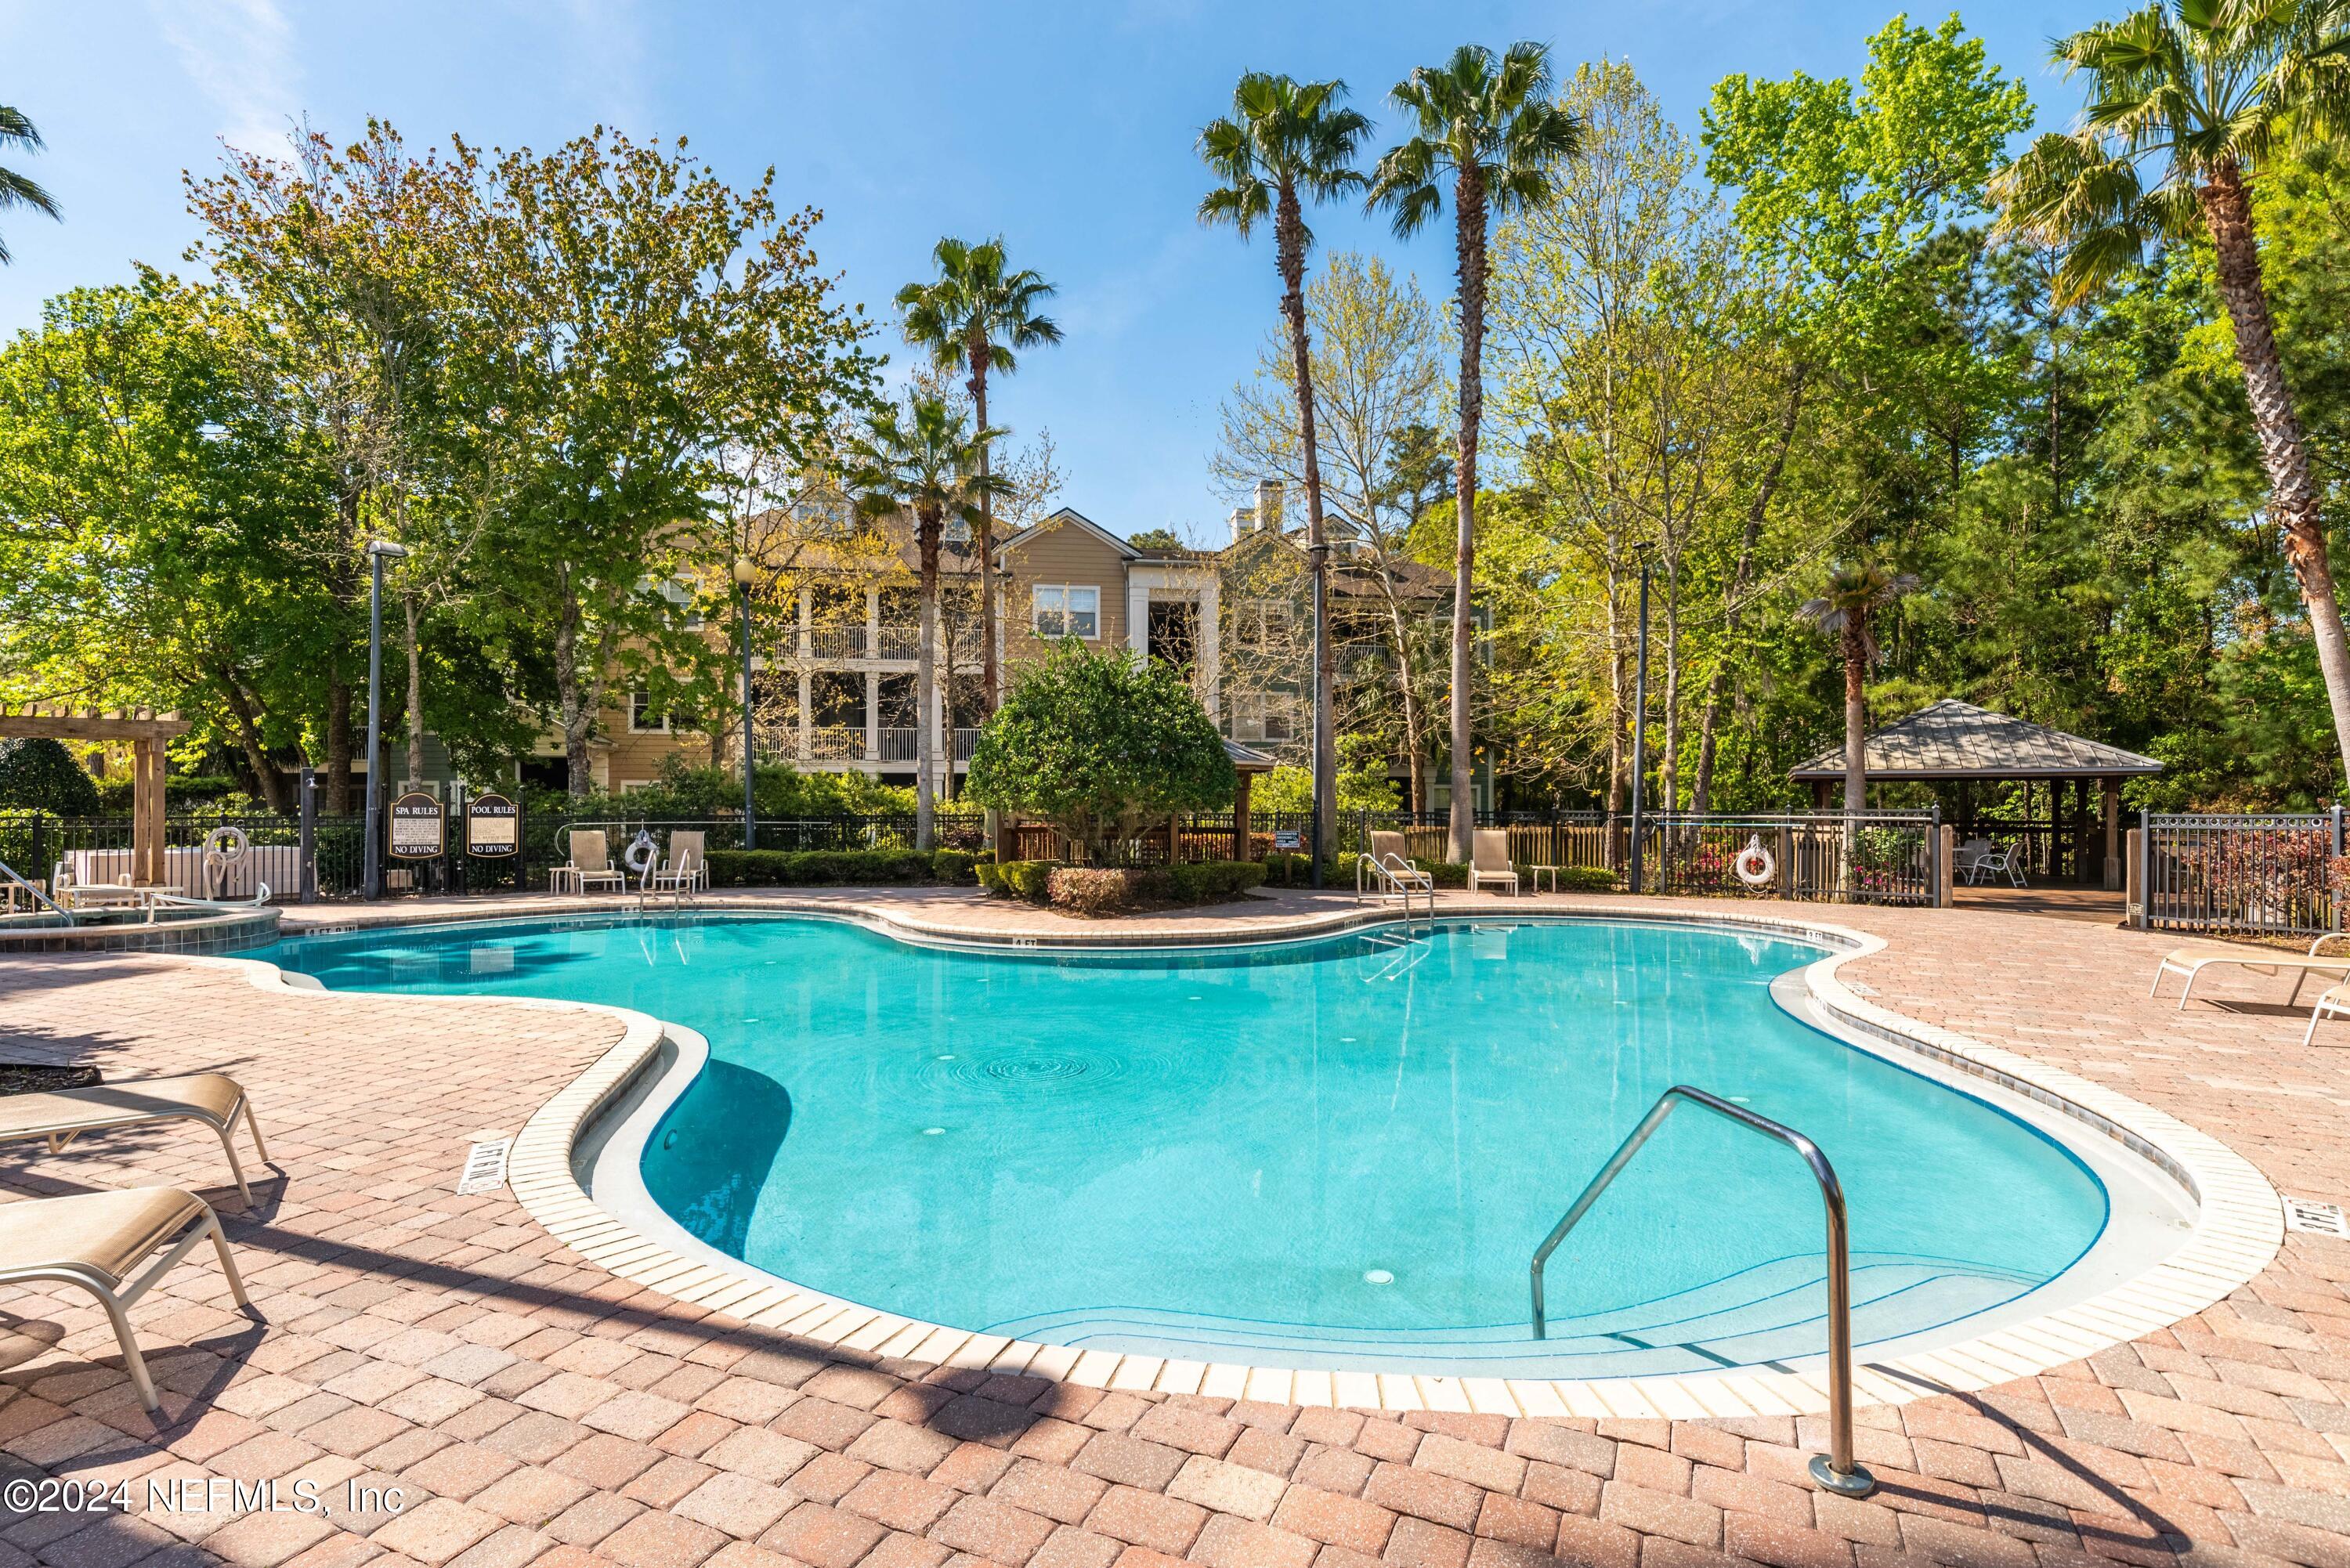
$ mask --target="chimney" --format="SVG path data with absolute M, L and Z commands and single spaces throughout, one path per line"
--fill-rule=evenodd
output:
M 1283 483 L 1277 480 L 1263 480 L 1257 483 L 1255 515 L 1257 525 L 1278 531 L 1283 522 Z
M 1229 522 L 1232 544 L 1238 544 L 1254 525 L 1255 511 L 1249 507 L 1235 507 L 1230 514 Z

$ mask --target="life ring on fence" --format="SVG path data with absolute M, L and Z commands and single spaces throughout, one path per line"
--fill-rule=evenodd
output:
M 658 856 L 658 848 L 649 830 L 640 828 L 623 854 L 623 862 L 629 870 L 642 876 L 650 871 Z
M 1750 836 L 1749 845 L 1733 858 L 1731 868 L 1741 881 L 1749 887 L 1761 888 L 1773 881 L 1776 870 L 1775 858 L 1770 850 L 1762 846 L 1758 834 Z

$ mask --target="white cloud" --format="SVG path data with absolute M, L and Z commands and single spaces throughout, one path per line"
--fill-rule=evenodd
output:
M 284 151 L 289 148 L 288 133 L 300 110 L 300 69 L 295 61 L 292 26 L 274 0 L 151 0 L 151 8 L 187 75 L 223 118 L 216 130 L 233 147 L 254 151 Z

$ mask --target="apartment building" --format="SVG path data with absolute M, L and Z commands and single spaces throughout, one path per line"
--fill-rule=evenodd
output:
M 1006 685 L 1064 637 L 1184 667 L 1222 732 L 1288 763 L 1307 761 L 1306 558 L 1296 532 L 1281 526 L 1278 486 L 1261 487 L 1257 504 L 1233 513 L 1231 543 L 1217 551 L 1139 546 L 1070 507 L 999 542 L 990 564 L 997 577 L 997 647 Z M 754 624 L 754 691 L 759 755 L 808 771 L 863 771 L 897 784 L 914 784 L 917 752 L 918 563 L 910 526 L 884 524 L 879 554 L 828 561 L 821 551 L 797 557 L 777 581 Z M 968 766 L 983 714 L 977 553 L 965 529 L 950 528 L 941 549 L 941 692 L 931 719 L 937 783 L 946 794 Z M 740 737 L 657 711 L 646 691 L 615 693 L 599 727 L 595 775 L 600 787 L 620 790 L 655 779 L 668 755 L 733 763 Z M 1406 612 L 1419 618 L 1448 612 L 1450 576 L 1412 565 L 1380 577 L 1344 554 L 1333 561 L 1332 625 L 1343 646 L 1376 643 L 1399 594 Z

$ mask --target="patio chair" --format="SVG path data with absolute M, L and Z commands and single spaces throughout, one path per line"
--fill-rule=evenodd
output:
M 1507 831 L 1503 829 L 1475 830 L 1472 834 L 1472 857 L 1468 872 L 1469 890 L 1473 894 L 1484 884 L 1506 884 L 1512 896 L 1519 894 L 1519 877 L 1510 859 Z
M 1405 834 L 1394 831 L 1374 831 L 1369 834 L 1370 852 L 1357 859 L 1357 902 L 1367 890 L 1380 899 L 1401 898 L 1409 914 L 1410 898 L 1417 893 L 1429 899 L 1432 915 L 1434 887 L 1432 877 L 1413 865 Z
M 1996 844 L 1977 840 L 1960 847 L 1960 865 L 1969 885 L 1976 885 L 1986 872 L 1995 877 L 2004 875 L 2015 888 L 2023 888 L 2027 885 L 2021 867 L 2016 862 L 2018 846 L 2012 842 Z M 1967 849 L 1981 846 L 1970 862 L 1967 857 Z
M 550 868 L 550 891 L 570 890 L 583 895 L 592 887 L 606 887 L 625 892 L 626 875 L 611 864 L 608 836 L 602 829 L 574 829 L 568 836 L 570 859 L 567 864 Z
M 2318 1023 L 2324 1017 L 2350 1015 L 2350 981 L 2329 987 L 2318 999 L 2314 1008 L 2303 1044 L 2307 1046 L 2313 1044 Z
M 242 1115 L 258 1157 L 265 1165 L 268 1158 L 247 1095 L 235 1081 L 222 1074 L 207 1073 L 182 1076 L 135 1080 L 85 1088 L 0 1096 L 0 1142 L 44 1138 L 51 1154 L 61 1153 L 81 1136 L 182 1118 L 203 1123 L 219 1137 L 239 1193 L 249 1206 L 253 1199 L 231 1137 L 236 1121 Z
M 704 849 L 706 833 L 702 830 L 674 830 L 670 834 L 666 859 L 651 875 L 648 885 L 650 891 L 670 890 L 681 899 L 708 887 L 708 868 Z
M 128 1309 L 203 1240 L 211 1239 L 236 1305 L 257 1322 L 261 1316 L 251 1304 L 215 1213 L 201 1198 L 166 1186 L 89 1192 L 0 1203 L 0 1285 L 50 1281 L 76 1285 L 94 1294 L 108 1314 L 138 1397 L 147 1411 L 156 1411 L 160 1402 L 128 1319 Z M 168 1244 L 161 1258 L 134 1279 L 134 1271 Z
M 2350 933 L 2324 933 L 2314 939 L 2305 953 L 2296 954 L 2213 941 L 2191 942 L 2169 950 L 2159 962 L 2148 995 L 2157 995 L 2164 974 L 2178 973 L 2186 978 L 2177 1007 L 2183 1011 L 2196 980 L 2203 969 L 2222 965 L 2247 967 L 2269 973 L 2293 973 L 2295 983 L 2285 1005 L 2295 1004 L 2303 984 L 2311 974 L 2330 975 L 2350 982 L 2350 955 L 2323 956 L 2320 950 L 2328 941 L 2350 940 Z M 2350 990 L 2350 986 L 2337 984 L 2334 990 Z M 2323 998 L 2319 1009 L 2327 1007 Z

